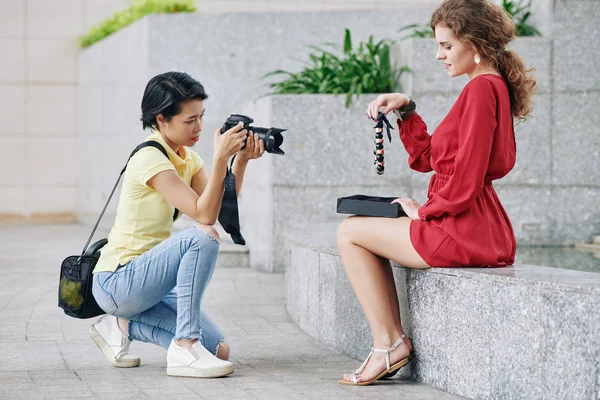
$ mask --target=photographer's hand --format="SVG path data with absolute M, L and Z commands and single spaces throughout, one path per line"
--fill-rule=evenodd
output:
M 248 137 L 246 147 L 238 152 L 238 158 L 242 161 L 248 161 L 252 159 L 256 159 L 262 157 L 265 151 L 264 140 L 260 139 L 258 134 L 254 134 L 251 130 L 248 134 Z
M 259 158 L 264 154 L 265 150 L 263 139 L 259 139 L 258 134 L 254 134 L 250 130 L 246 143 L 246 147 L 238 152 L 238 155 L 235 160 L 232 169 L 233 174 L 236 176 L 236 191 L 239 196 L 241 189 L 243 183 L 245 171 L 249 160 Z
M 382 111 L 385 115 L 392 111 L 409 103 L 410 99 L 407 95 L 400 93 L 393 93 L 391 94 L 383 94 L 378 96 L 376 100 L 370 103 L 366 113 L 368 118 L 376 120 L 379 111 L 381 107 L 385 107 Z
M 391 202 L 395 204 L 400 204 L 407 216 L 413 220 L 419 220 L 418 209 L 422 206 L 418 202 L 413 199 L 403 197 L 395 199 Z
M 242 148 L 246 140 L 247 134 L 247 130 L 243 129 L 243 125 L 240 121 L 240 123 L 222 134 L 221 133 L 221 129 L 217 129 L 214 135 L 214 155 L 216 159 L 224 159 L 226 160 Z

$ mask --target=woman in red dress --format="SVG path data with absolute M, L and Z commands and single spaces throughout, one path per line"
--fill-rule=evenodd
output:
M 514 167 L 516 155 L 513 120 L 523 120 L 531 112 L 531 97 L 535 84 L 519 55 L 505 48 L 515 35 L 515 25 L 503 9 L 488 0 L 445 0 L 432 16 L 431 24 L 438 47 L 436 59 L 442 61 L 450 78 L 467 74 L 470 80 L 445 118 L 431 136 L 409 97 L 399 93 L 382 95 L 368 105 L 367 116 L 374 120 L 382 108 L 385 114 L 394 111 L 398 117 L 400 137 L 409 155 L 409 167 L 421 172 L 434 171 L 428 190 L 428 201 L 422 206 L 412 199 L 400 198 L 394 201 L 400 204 L 408 216 L 395 219 L 360 217 L 350 217 L 342 222 L 337 233 L 338 246 L 347 275 L 370 325 L 374 342 L 373 349 L 361 367 L 353 373 L 344 375 L 341 384 L 367 385 L 383 377 L 392 375 L 410 360 L 412 345 L 402 328 L 395 284 L 389 259 L 409 268 L 480 266 L 502 267 L 514 263 L 516 241 L 510 221 L 492 185 L 492 181 L 503 177 Z

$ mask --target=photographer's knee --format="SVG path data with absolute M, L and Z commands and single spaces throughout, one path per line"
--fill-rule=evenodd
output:
M 205 225 L 197 225 L 197 228 L 203 231 L 208 235 L 210 236 L 218 242 L 220 242 L 220 237 L 217 231 L 213 226 Z

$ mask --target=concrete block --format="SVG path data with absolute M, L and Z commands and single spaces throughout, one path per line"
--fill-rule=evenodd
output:
M 26 0 L 14 0 L 3 5 L 3 22 L 0 28 L 0 37 L 25 37 L 25 24 L 27 11 L 26 4 Z
M 85 85 L 94 84 L 99 85 L 104 83 L 104 72 L 105 62 L 103 59 L 105 41 L 100 41 L 85 49 L 80 50 L 77 55 L 77 79 L 78 85 Z
M 509 217 L 519 244 L 520 245 L 537 245 L 550 243 L 554 226 L 554 221 L 551 216 L 556 210 L 552 210 L 552 201 L 553 191 L 547 187 L 530 187 L 498 186 L 496 189 L 501 202 Z
M 442 62 L 435 59 L 437 51 L 437 44 L 434 38 L 411 38 L 406 39 L 395 45 L 392 51 L 393 59 L 397 59 L 397 65 L 410 67 L 410 72 L 403 73 L 400 79 L 400 84 L 402 91 L 410 96 L 427 93 L 437 93 L 460 92 L 469 79 L 465 76 L 454 78 L 450 78 Z
M 594 302 L 599 299 L 595 296 L 564 292 L 544 291 L 542 295 L 545 303 L 545 308 L 554 311 L 547 314 L 547 326 L 544 338 L 546 349 L 543 364 L 543 398 L 554 398 L 558 399 L 567 397 L 581 399 L 592 398 L 600 394 L 595 387 L 597 376 L 597 362 L 600 351 L 600 344 L 594 337 L 600 322 L 600 311 Z M 557 363 L 557 358 L 563 362 Z
M 8 187 L 3 189 L 0 195 L 0 213 L 13 214 L 22 214 L 26 212 L 25 205 L 25 187 Z
M 494 184 L 502 185 L 509 184 L 532 185 L 548 185 L 551 183 L 552 147 L 552 123 L 550 114 L 548 112 L 551 108 L 551 96 L 548 94 L 540 94 L 534 97 L 535 108 L 526 121 L 517 123 L 514 129 L 516 142 L 517 156 L 517 160 L 514 168 L 507 176 L 494 182 Z
M 272 126 L 289 129 L 284 134 L 283 147 L 287 154 L 283 157 L 273 157 L 273 166 L 276 171 L 284 171 L 273 175 L 273 184 L 282 185 L 308 186 L 319 185 L 369 185 L 373 186 L 406 184 L 407 176 L 402 160 L 405 153 L 400 141 L 395 118 L 390 114 L 392 144 L 385 137 L 386 169 L 382 177 L 376 174 L 373 164 L 374 123 L 365 117 L 367 105 L 376 98 L 376 94 L 363 96 L 348 109 L 344 107 L 345 96 L 321 95 L 298 95 L 276 96 L 272 98 Z
M 48 82 L 55 83 L 59 82 L 72 84 L 76 82 L 76 63 L 77 59 L 76 55 L 77 49 L 74 38 L 62 39 L 64 38 L 46 39 L 28 39 L 27 44 L 27 67 L 26 69 L 28 82 Z
M 448 295 L 442 301 L 446 302 L 447 323 L 445 327 L 447 338 L 446 343 L 448 352 L 447 357 L 447 391 L 470 398 L 491 398 L 490 384 L 489 380 L 491 375 L 491 360 L 489 336 L 480 334 L 488 329 L 494 331 L 493 316 L 496 311 L 492 309 L 489 290 L 491 286 L 470 280 L 442 277 L 449 287 Z
M 23 155 L 22 150 L 28 151 L 27 146 L 27 138 L 23 135 L 16 137 L 0 137 L 0 181 L 2 185 L 15 187 L 22 183 L 26 180 L 28 169 L 29 171 L 28 165 L 22 166 Z
M 77 195 L 77 191 L 74 186 L 54 187 L 49 188 L 41 186 L 42 187 L 33 187 L 25 188 L 26 202 L 26 206 L 29 213 L 51 213 L 55 212 L 60 213 L 68 213 L 75 209 Z M 101 209 L 98 209 L 97 214 L 98 216 Z
M 337 293 L 336 288 L 339 283 L 340 275 L 344 273 L 343 266 L 341 266 L 339 258 L 325 253 L 319 253 L 319 302 L 320 312 L 319 337 L 323 342 L 332 343 L 339 347 L 339 341 L 337 331 L 334 324 L 328 323 L 324 321 L 335 321 L 337 312 L 336 308 L 337 300 L 336 302 Z
M 600 115 L 597 111 L 596 105 L 600 102 L 600 92 L 585 92 L 583 93 L 564 93 L 554 97 L 552 104 L 553 119 L 552 136 L 552 183 L 558 185 L 592 185 L 598 187 L 600 183 L 600 132 Z
M 75 135 L 76 110 L 76 91 L 75 86 L 48 85 L 46 86 L 28 86 L 26 94 L 26 125 L 27 133 L 40 134 L 48 134 Z
M 551 210 L 550 219 L 553 226 L 551 241 L 558 244 L 572 244 L 579 242 L 590 241 L 593 235 L 600 231 L 600 211 L 597 206 L 600 195 L 600 188 L 596 187 L 560 187 L 553 190 L 550 205 Z
M 531 12 L 530 23 L 538 29 L 545 38 L 553 37 L 552 21 L 553 19 L 553 11 L 555 0 L 536 0 L 531 3 Z
M 518 37 L 509 44 L 508 48 L 518 53 L 523 60 L 527 69 L 533 68 L 532 74 L 536 80 L 536 88 L 538 93 L 546 93 L 550 92 L 551 88 L 552 71 L 551 67 L 552 63 L 552 41 L 547 37 Z
M 0 85 L 0 91 L 4 94 L 0 100 L 0 120 L 3 121 L 3 127 L 0 132 L 0 136 L 7 135 L 21 135 L 25 133 L 26 129 L 26 85 Z
M 362 115 L 362 111 L 347 112 L 344 108 L 342 99 L 331 96 L 276 96 L 246 105 L 245 109 L 265 122 L 263 126 L 292 127 L 286 134 L 282 148 L 288 153 L 284 156 L 268 154 L 248 167 L 244 181 L 244 190 L 239 200 L 241 226 L 251 252 L 251 267 L 271 271 L 283 271 L 288 251 L 285 244 L 284 235 L 298 224 L 330 222 L 339 222 L 344 216 L 336 215 L 336 198 L 357 194 L 385 196 L 400 196 L 410 192 L 406 169 L 398 163 L 393 163 L 383 176 L 377 176 L 372 166 L 372 126 L 367 126 L 366 138 L 362 144 L 353 139 L 363 133 L 355 130 L 347 121 L 349 115 Z M 311 116 L 303 113 L 316 103 L 329 111 L 327 118 L 316 117 L 311 120 Z M 388 157 L 396 156 L 403 157 L 397 135 Z M 322 134 L 319 129 L 333 137 L 329 143 L 330 151 L 323 151 Z M 344 153 L 334 149 L 339 145 L 344 146 Z M 356 163 L 357 158 L 364 161 L 362 167 Z M 300 110 L 296 113 L 290 114 L 289 110 Z
M 26 10 L 26 33 L 28 37 L 60 38 L 75 37 L 83 33 L 84 27 L 83 18 L 84 2 L 77 0 L 58 0 L 52 3 L 42 0 L 28 0 Z
M 600 295 L 600 275 L 564 269 L 521 265 L 504 268 L 436 268 L 424 270 L 404 269 L 394 265 L 399 298 L 405 297 L 406 301 L 401 300 L 403 324 L 410 335 L 414 345 L 413 379 L 452 393 L 471 398 L 524 398 L 528 399 L 591 398 L 596 395 L 597 355 L 600 349 L 593 333 L 600 322 L 600 313 L 595 306 Z M 288 299 L 306 292 L 305 285 L 318 269 L 320 276 L 318 291 L 307 298 L 321 310 L 299 321 L 299 328 L 323 343 L 353 357 L 362 358 L 366 354 L 371 337 L 364 315 L 346 278 L 341 260 L 331 243 L 310 231 L 301 230 L 292 241 L 292 266 L 302 263 L 303 268 L 294 270 L 295 276 L 287 283 Z M 314 318 L 323 326 L 314 337 Z M 294 312 L 292 303 L 287 302 L 290 313 Z M 330 226 L 324 226 L 322 232 L 330 232 Z M 318 254 L 318 264 L 314 263 L 314 253 Z
M 29 164 L 26 170 L 26 181 L 28 185 L 37 186 L 43 186 L 47 185 L 58 186 L 69 186 L 74 184 L 76 175 L 75 166 L 75 141 L 72 137 L 58 136 L 52 137 L 40 137 L 30 143 L 26 150 L 28 159 L 36 161 L 37 165 L 33 163 Z
M 502 312 L 491 312 L 490 317 L 490 328 L 494 330 L 488 337 L 490 349 L 490 372 L 491 379 L 490 392 L 494 397 L 505 398 L 524 398 L 535 399 L 543 399 L 543 355 L 547 348 L 545 337 L 546 325 L 546 319 L 543 312 L 544 300 L 539 291 L 533 292 L 528 287 L 506 284 L 487 284 L 484 290 L 489 291 L 490 306 L 492 310 L 502 310 Z M 506 307 L 506 304 L 519 304 L 519 307 Z M 528 298 L 527 302 L 519 302 L 523 298 Z
M 448 316 L 445 311 L 446 305 L 445 297 L 448 293 L 448 284 L 440 277 L 431 277 L 423 271 L 415 270 L 407 270 L 408 280 L 407 284 L 408 300 L 412 330 L 412 339 L 415 356 L 420 361 L 413 366 L 413 379 L 426 382 L 433 386 L 447 391 L 448 383 L 447 349 L 449 345 L 447 332 Z M 427 321 L 437 321 L 433 324 L 426 323 Z
M 600 4 L 596 1 L 571 1 L 561 0 L 555 2 L 553 20 L 554 41 L 553 46 L 553 70 L 554 90 L 558 92 L 600 90 L 600 80 L 597 73 L 591 72 L 590 67 L 600 64 L 600 48 L 596 45 L 600 39 L 600 31 L 595 18 L 600 12 Z
M 207 92 L 212 96 L 211 113 L 220 120 L 233 112 L 232 108 L 257 98 L 270 91 L 262 77 L 265 73 L 279 69 L 295 71 L 300 69 L 306 54 L 312 51 L 305 46 L 331 42 L 342 45 L 344 28 L 351 27 L 353 44 L 367 40 L 370 34 L 376 39 L 393 38 L 397 35 L 397 26 L 393 24 L 372 24 L 381 17 L 381 11 L 321 11 L 317 12 L 287 13 L 230 13 L 218 15 L 202 14 L 161 15 L 149 17 L 149 43 L 154 52 L 160 53 L 163 57 L 150 59 L 150 75 L 169 70 L 185 70 L 205 85 Z M 402 21 L 406 24 L 421 22 L 429 17 L 432 10 L 428 7 L 408 7 L 385 12 L 388 18 Z M 228 28 L 233 24 L 237 27 L 234 31 Z M 263 29 L 254 29 L 259 25 Z
M 25 81 L 26 61 L 26 42 L 24 38 L 0 38 L 0 48 L 2 48 L 5 55 L 5 60 L 0 67 L 0 81 L 3 83 L 21 83 Z

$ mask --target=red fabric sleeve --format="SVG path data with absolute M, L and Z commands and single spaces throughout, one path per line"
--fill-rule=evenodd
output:
M 458 150 L 452 175 L 444 187 L 437 192 L 431 194 L 430 198 L 418 211 L 420 219 L 424 221 L 446 215 L 457 215 L 471 207 L 483 189 L 484 181 L 489 163 L 494 134 L 497 124 L 496 118 L 497 100 L 494 88 L 490 82 L 485 79 L 481 78 L 469 83 L 465 89 L 458 129 Z
M 397 120 L 399 131 L 401 141 L 402 141 L 409 156 L 408 160 L 410 168 L 420 172 L 429 172 L 433 170 L 430 162 L 431 152 L 431 147 L 430 145 L 431 137 L 427 132 L 427 127 L 425 123 L 419 115 L 415 113 L 407 118 L 403 121 Z

